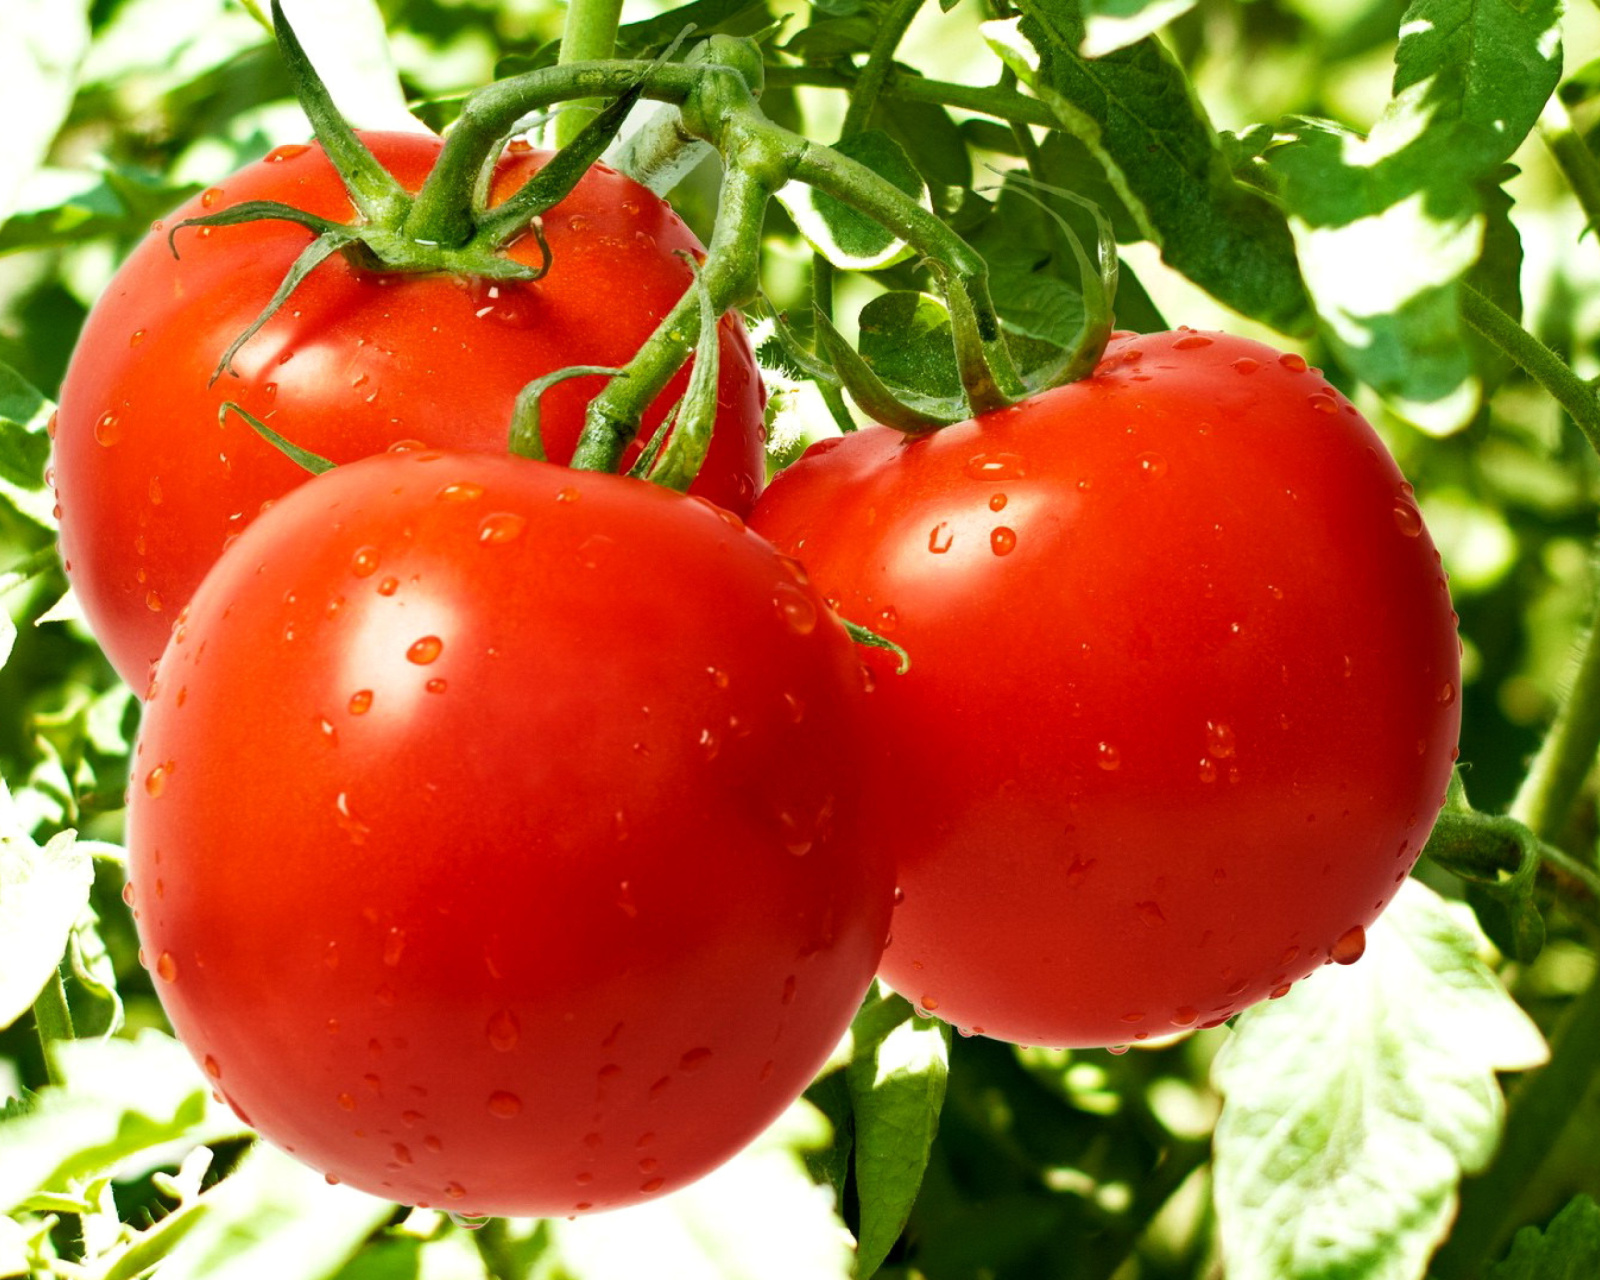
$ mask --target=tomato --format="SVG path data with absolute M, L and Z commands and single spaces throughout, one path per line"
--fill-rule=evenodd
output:
M 731 1155 L 799 1095 L 846 1028 L 876 968 L 892 908 L 893 866 L 858 839 L 857 746 L 865 695 L 855 648 L 800 569 L 713 504 L 632 480 L 488 454 L 409 452 L 359 460 L 299 487 L 247 530 L 202 583 L 158 667 L 137 747 L 128 819 L 130 873 L 141 944 L 174 1027 L 225 1099 L 264 1135 L 331 1177 L 389 1199 L 476 1214 L 569 1214 L 615 1207 L 680 1187 Z
M 874 655 L 877 748 L 864 782 L 880 840 L 899 857 L 901 890 L 882 976 L 921 1007 L 971 1031 L 1038 1046 L 1114 1045 L 1219 1022 L 1331 960 L 1350 961 L 1418 855 L 1444 797 L 1459 725 L 1459 648 L 1445 576 L 1409 487 L 1368 423 L 1303 360 L 1236 337 L 1182 331 L 1114 339 L 1093 377 L 919 439 L 876 428 L 817 444 L 762 495 L 751 524 L 803 563 L 840 611 L 905 646 L 912 666 L 900 677 Z
M 319 266 L 232 361 L 237 373 L 208 385 L 226 348 L 260 314 L 312 233 L 279 220 L 179 230 L 173 259 L 162 224 L 131 254 L 89 316 L 63 384 L 52 465 L 61 514 L 61 550 L 88 621 L 121 676 L 142 688 L 180 610 L 228 538 L 306 476 L 234 414 L 219 424 L 219 406 L 232 400 L 305 449 L 343 463 L 412 439 L 433 447 L 504 451 L 513 399 L 526 382 L 565 365 L 623 365 L 690 284 L 692 270 L 679 254 L 701 252 L 695 237 L 662 200 L 618 173 L 597 166 L 542 220 L 555 265 L 540 282 L 525 284 L 363 273 L 338 255 Z M 761 437 L 764 395 L 742 325 L 730 315 L 721 322 L 718 428 L 695 491 L 740 512 L 748 511 L 764 474 Z M 333 168 L 319 147 L 283 147 L 177 210 L 167 225 L 249 200 L 276 200 L 343 222 L 353 209 Z M 604 380 L 587 377 L 557 385 L 543 398 L 543 436 L 553 461 L 571 457 L 586 404 Z M 432 135 L 367 135 L 376 157 L 410 190 L 418 188 L 443 144 Z M 507 154 L 497 173 L 496 198 L 515 192 L 548 158 L 542 151 Z M 685 387 L 681 374 L 656 403 L 646 425 L 653 426 Z M 536 241 L 526 236 L 508 251 L 521 262 L 539 263 Z

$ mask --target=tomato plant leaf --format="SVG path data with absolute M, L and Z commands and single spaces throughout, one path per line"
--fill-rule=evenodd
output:
M 13 213 L 23 185 L 42 162 L 71 105 L 79 65 L 89 45 L 89 4 L 84 0 L 19 0 L 7 12 L 7 38 L 0 45 L 0 79 L 14 103 L 27 103 L 26 109 L 8 112 L 7 127 L 0 137 L 0 225 Z
M 77 847 L 73 832 L 59 833 L 41 847 L 34 842 L 21 823 L 8 788 L 0 780 L 0 1028 L 7 1027 L 29 1008 L 62 960 L 71 929 L 87 905 L 93 878 L 92 859 L 87 851 Z
M 1195 0 L 1081 0 L 1084 19 L 1085 32 L 1080 51 L 1085 58 L 1096 58 L 1134 44 L 1194 7 Z
M 800 1152 L 827 1145 L 828 1124 L 816 1107 L 800 1100 L 746 1150 L 701 1181 L 660 1200 L 638 1204 L 628 1211 L 628 1231 L 619 1231 L 610 1217 L 583 1217 L 574 1221 L 552 1222 L 553 1254 L 566 1273 L 589 1280 L 633 1280 L 646 1275 L 716 1276 L 721 1280 L 844 1280 L 852 1275 L 848 1235 L 836 1213 L 833 1191 L 812 1181 Z
M 1560 1211 L 1543 1231 L 1531 1226 L 1518 1230 L 1507 1257 L 1487 1270 L 1486 1280 L 1587 1280 L 1600 1272 L 1600 1207 L 1587 1195 L 1578 1195 Z
M 846 1075 L 851 1094 L 856 1140 L 855 1167 L 861 1215 L 857 1275 L 865 1280 L 879 1268 L 903 1230 L 922 1183 L 939 1120 L 948 1077 L 950 1030 L 942 1021 L 902 1017 L 876 1038 L 857 1042 Z M 887 1009 L 904 1014 L 905 1000 L 892 995 L 883 1002 Z M 871 1022 L 866 1010 L 857 1020 L 858 1029 Z
M 788 183 L 775 194 L 812 248 L 841 269 L 874 270 L 892 265 L 909 255 L 909 247 L 881 225 L 832 196 L 797 182 Z M 836 150 L 865 165 L 911 197 L 927 206 L 928 192 L 922 177 L 899 143 L 882 130 L 863 131 L 834 145 Z
M 1214 1084 L 1227 1096 L 1215 1137 L 1215 1192 L 1223 1245 L 1233 1280 L 1270 1280 L 1327 1274 L 1418 1276 L 1453 1218 L 1458 1178 L 1483 1167 L 1497 1143 L 1505 1106 L 1494 1071 L 1528 1068 L 1543 1060 L 1545 1048 L 1537 1030 L 1478 956 L 1481 935 L 1420 882 L 1408 881 L 1382 918 L 1369 929 L 1366 956 L 1356 965 L 1315 973 L 1282 999 L 1255 1007 L 1243 1014 L 1213 1068 Z
M 1432 432 L 1447 433 L 1466 423 L 1478 405 L 1480 387 L 1461 337 L 1456 287 L 1484 251 L 1485 215 L 1480 186 L 1497 179 L 1502 166 L 1531 129 L 1560 76 L 1559 2 L 1536 0 L 1520 5 L 1459 0 L 1417 0 L 1408 11 L 1396 57 L 1393 96 L 1366 139 L 1323 122 L 1303 122 L 1266 156 L 1282 187 L 1301 261 L 1328 338 L 1353 371 L 1387 397 L 1398 411 Z
M 984 30 L 997 54 L 1050 106 L 1060 120 L 1098 159 L 1146 238 L 1156 243 L 1167 263 L 1231 307 L 1287 333 L 1305 332 L 1311 324 L 1311 310 L 1284 215 L 1268 198 L 1235 180 L 1216 133 L 1180 66 L 1158 41 L 1150 37 L 1094 60 L 1079 54 L 1084 21 L 1070 0 L 1025 0 L 1022 19 L 987 22 Z
M 226 1178 L 199 1198 L 207 1213 L 165 1255 L 159 1274 L 165 1280 L 251 1280 L 266 1276 L 294 1276 L 314 1280 L 333 1275 L 392 1214 L 394 1207 L 381 1200 L 341 1186 L 328 1186 L 323 1177 L 264 1143 L 257 1143 Z
M 957 400 L 964 394 L 954 353 L 948 309 L 940 298 L 923 292 L 898 290 L 878 296 L 863 306 L 858 318 L 859 335 L 858 346 L 861 357 L 885 382 L 899 387 L 918 388 L 931 395 Z
M 44 475 L 50 452 L 48 425 L 55 405 L 11 367 L 0 361 L 0 495 L 19 513 L 41 528 L 54 530 L 53 498 L 45 488 Z
M 134 1039 L 80 1040 L 55 1044 L 53 1053 L 66 1084 L 42 1088 L 25 1114 L 0 1122 L 0 1209 L 26 1204 L 38 1193 L 58 1192 L 151 1150 L 181 1140 L 202 1144 L 247 1132 L 231 1111 L 212 1102 L 207 1084 L 187 1052 L 172 1037 L 146 1029 Z

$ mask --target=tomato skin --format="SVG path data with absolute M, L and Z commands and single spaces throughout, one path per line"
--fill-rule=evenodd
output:
M 1185 332 L 1116 337 L 1093 377 L 917 440 L 877 427 L 818 444 L 771 484 L 751 524 L 805 565 L 842 615 L 877 629 L 909 650 L 911 671 L 897 678 L 875 653 L 877 752 L 864 780 L 878 837 L 899 857 L 901 891 L 881 975 L 916 1004 L 964 1028 L 1029 1045 L 1110 1046 L 1219 1022 L 1334 958 L 1347 963 L 1417 857 L 1445 795 L 1459 728 L 1459 647 L 1444 572 L 1402 475 L 1366 421 L 1303 360 L 1236 337 Z
M 233 401 L 306 449 L 344 463 L 414 438 L 432 447 L 503 451 L 515 395 L 529 380 L 568 365 L 621 366 L 692 282 L 681 253 L 701 253 L 699 242 L 664 202 L 622 175 L 597 166 L 543 220 L 555 265 L 533 284 L 469 282 L 452 277 L 359 274 L 338 254 L 318 267 L 232 361 L 238 375 L 211 379 L 225 350 L 263 309 L 312 234 L 283 220 L 179 230 L 173 259 L 162 224 L 132 253 L 94 308 L 78 342 L 62 388 L 53 462 L 61 519 L 61 550 L 91 626 L 119 674 L 141 688 L 177 614 L 225 543 L 273 500 L 304 480 L 306 473 L 263 441 L 235 414 L 218 424 L 222 404 Z M 743 514 L 763 482 L 763 391 L 742 324 L 725 316 L 720 331 L 719 425 L 695 491 Z M 163 227 L 249 200 L 277 200 L 340 222 L 353 216 L 347 195 L 320 147 L 283 147 L 177 210 Z M 543 399 L 542 434 L 551 460 L 570 459 L 586 405 L 604 380 L 587 376 L 555 386 Z M 370 134 L 364 140 L 407 189 L 419 188 L 442 144 L 430 134 Z M 544 162 L 548 152 L 509 153 L 497 174 L 496 199 L 511 194 Z M 683 391 L 681 373 L 646 417 L 649 429 Z M 531 265 L 540 262 L 536 241 L 525 236 L 508 254 Z
M 891 910 L 893 866 L 857 838 L 857 735 L 865 697 L 854 647 L 801 572 L 725 510 L 636 481 L 488 454 L 400 453 L 350 463 L 296 490 L 246 532 L 201 585 L 159 666 L 138 744 L 128 819 L 131 881 L 143 952 L 175 1029 L 225 1098 L 266 1137 L 333 1177 L 385 1198 L 478 1214 L 567 1214 L 618 1207 L 685 1185 L 734 1153 L 803 1090 L 847 1026 L 877 966 Z

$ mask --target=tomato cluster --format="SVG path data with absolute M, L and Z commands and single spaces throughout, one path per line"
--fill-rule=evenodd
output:
M 875 971 L 917 1006 L 971 1031 L 1032 1044 L 1113 1046 L 1219 1022 L 1331 961 L 1347 962 L 1417 856 L 1443 798 L 1458 726 L 1459 653 L 1445 578 L 1408 485 L 1357 410 L 1301 359 L 1219 333 L 1118 334 L 1091 378 L 915 439 L 878 427 L 816 445 L 758 499 L 763 395 L 742 328 L 723 318 L 717 431 L 694 494 L 509 455 L 503 446 L 511 402 L 526 382 L 562 366 L 623 364 L 690 283 L 693 239 L 664 204 L 619 175 L 596 168 L 543 220 L 554 268 L 533 285 L 377 274 L 335 256 L 317 268 L 211 386 L 218 356 L 260 310 L 308 239 L 294 224 L 189 227 L 138 249 L 92 317 L 67 378 L 55 447 L 64 557 L 114 665 L 148 691 L 129 802 L 130 900 L 165 1009 L 219 1094 L 265 1135 L 335 1179 L 393 1199 L 476 1214 L 571 1214 L 626 1205 L 685 1184 L 727 1158 L 799 1094 L 845 1029 Z M 279 150 L 177 215 L 273 197 L 331 218 L 350 212 L 333 167 L 316 148 Z M 551 458 L 570 458 L 594 381 L 552 389 L 542 419 Z M 311 480 L 219 407 L 228 399 L 340 466 Z M 410 188 L 421 183 L 438 142 L 378 135 L 373 151 Z M 912 665 L 853 646 L 841 616 L 904 646 Z M 545 160 L 522 151 L 496 170 L 502 198 Z

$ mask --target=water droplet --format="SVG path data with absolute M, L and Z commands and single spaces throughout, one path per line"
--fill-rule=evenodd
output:
M 641 1185 L 641 1191 L 647 1193 L 652 1193 L 661 1189 L 664 1184 L 664 1179 L 660 1177 L 653 1177 Z
M 1143 479 L 1154 480 L 1162 478 L 1168 470 L 1168 463 L 1163 455 L 1153 452 L 1143 452 L 1136 457 L 1135 462 Z
M 1027 475 L 1027 461 L 1022 455 L 1006 452 L 975 454 L 965 465 L 964 470 L 969 477 L 983 481 L 997 481 L 1021 479 Z
M 686 1072 L 694 1072 L 705 1066 L 712 1057 L 712 1049 L 700 1047 L 686 1051 L 680 1058 L 680 1069 Z
M 152 476 L 147 485 L 147 495 L 152 505 L 160 505 L 163 500 L 163 490 L 158 476 Z
M 399 582 L 397 578 L 390 576 L 380 581 L 376 589 L 379 594 L 386 597 L 392 596 L 398 591 Z
M 516 539 L 522 532 L 526 524 L 526 518 L 519 514 L 507 512 L 497 512 L 484 517 L 479 526 L 478 539 L 483 544 L 502 544 Z
M 1288 983 L 1284 983 L 1274 988 L 1269 995 L 1269 999 L 1275 1000 L 1280 999 L 1289 994 L 1292 988 L 1292 984 Z
M 1172 347 L 1176 350 L 1187 350 L 1204 348 L 1213 344 L 1214 339 L 1204 334 L 1190 332 L 1173 342 Z
M 144 789 L 151 798 L 159 797 L 164 791 L 168 779 L 175 769 L 175 762 L 169 761 L 152 768 L 147 774 L 144 783 Z
M 386 934 L 383 952 L 383 963 L 388 967 L 397 967 L 402 957 L 406 943 L 405 931 L 397 927 L 391 927 Z
M 1015 549 L 1017 542 L 1017 536 L 1014 530 L 1005 526 L 998 526 L 991 531 L 990 538 L 991 550 L 995 556 L 1005 556 L 1009 554 Z
M 407 650 L 407 660 L 417 665 L 428 665 L 435 661 L 442 653 L 443 643 L 439 637 L 430 635 L 417 640 Z
M 781 994 L 781 1004 L 788 1005 L 793 1003 L 797 990 L 797 980 L 796 975 L 786 975 Z
M 1423 525 L 1421 514 L 1413 504 L 1403 499 L 1397 499 L 1392 509 L 1393 519 L 1398 530 L 1407 538 L 1416 538 L 1422 533 Z
M 353 843 L 358 845 L 363 844 L 371 829 L 351 809 L 347 793 L 340 791 L 336 798 L 336 821 L 340 828 L 345 831 Z
M 617 545 L 615 539 L 600 533 L 594 533 L 587 537 L 577 549 L 576 555 L 580 564 L 587 569 L 598 569 L 610 556 Z
M 1457 695 L 1455 686 L 1452 682 L 1446 681 L 1439 687 L 1436 697 L 1439 704 L 1443 706 L 1448 706 L 1454 703 Z
M 508 1010 L 500 1010 L 489 1019 L 486 1029 L 487 1038 L 494 1049 L 500 1052 L 509 1052 L 515 1048 L 520 1038 L 520 1026 L 516 1017 Z
M 1120 767 L 1121 759 L 1119 750 L 1109 743 L 1102 741 L 1097 744 L 1096 750 L 1098 767 L 1104 771 L 1115 771 Z
M 1363 956 L 1366 946 L 1366 935 L 1363 927 L 1358 925 L 1349 929 L 1336 940 L 1330 950 L 1330 957 L 1336 964 L 1347 965 L 1357 962 Z
M 989 506 L 992 511 L 998 512 L 1004 509 L 1008 501 L 1007 495 L 1003 493 L 996 493 L 989 498 Z
M 441 694 L 447 690 L 447 682 L 441 678 L 429 679 L 425 686 L 426 691 L 431 694 Z
M 1167 920 L 1162 909 L 1158 903 L 1152 900 L 1137 902 L 1135 908 L 1142 922 L 1148 926 L 1153 927 L 1165 924 Z
M 1205 783 L 1211 783 L 1215 781 L 1217 776 L 1217 767 L 1214 761 L 1206 757 L 1202 757 L 1199 762 L 1198 774 L 1201 781 Z
M 355 1097 L 348 1092 L 341 1092 L 337 1097 L 337 1103 L 341 1109 L 347 1112 L 352 1112 L 356 1109 L 357 1103 Z
M 576 503 L 582 496 L 576 487 L 568 485 L 563 487 L 556 493 L 556 501 L 563 504 Z
M 1248 375 L 1254 373 L 1261 367 L 1259 361 L 1249 357 L 1242 357 L 1232 362 L 1232 367 L 1239 373 Z
M 163 951 L 157 960 L 155 970 L 158 977 L 167 982 L 171 983 L 176 981 L 178 976 L 178 967 L 175 957 L 168 951 Z
M 777 558 L 780 565 L 786 570 L 797 585 L 804 587 L 810 585 L 810 577 L 802 562 L 790 556 L 779 554 Z
M 93 433 L 97 443 L 105 447 L 112 447 L 122 439 L 122 426 L 120 420 L 112 412 L 105 412 L 96 424 Z
M 373 692 L 369 690 L 359 690 L 351 696 L 348 705 L 348 712 L 353 715 L 364 715 L 369 711 L 373 701 Z
M 580 214 L 573 214 L 568 219 L 567 223 L 569 230 L 575 233 L 579 233 L 585 230 L 589 224 L 589 220 L 586 215 Z
M 931 1014 L 939 1008 L 939 1002 L 937 998 L 931 995 L 925 994 L 920 997 L 919 1004 L 922 1010 Z
M 444 501 L 465 503 L 477 500 L 483 495 L 484 490 L 482 485 L 464 481 L 447 484 L 438 491 L 437 498 Z
M 789 582 L 778 582 L 774 588 L 773 603 L 779 617 L 788 629 L 797 636 L 808 636 L 815 630 L 818 620 L 818 613 L 812 598 Z
M 467 1193 L 464 1187 L 460 1183 L 451 1181 L 445 1185 L 444 1193 L 449 1199 L 458 1200 L 464 1198 Z
M 1209 721 L 1206 724 L 1206 737 L 1208 749 L 1213 756 L 1224 759 L 1234 757 L 1237 745 L 1235 731 L 1225 722 Z
M 880 612 L 877 622 L 877 629 L 884 634 L 892 633 L 898 625 L 899 617 L 896 609 L 892 606 L 887 606 Z
M 352 558 L 351 571 L 356 577 L 368 577 L 376 571 L 379 563 L 379 552 L 375 547 L 365 546 L 356 551 Z
M 519 1114 L 522 1108 L 522 1103 L 519 1097 L 512 1093 L 504 1091 L 496 1091 L 489 1096 L 488 1105 L 489 1112 L 497 1117 L 507 1119 L 512 1118 Z
M 667 1091 L 672 1082 L 670 1077 L 660 1077 L 649 1087 L 648 1095 L 651 1100 L 657 1099 Z
M 948 552 L 953 542 L 953 535 L 949 528 L 948 522 L 940 522 L 930 532 L 928 544 L 929 551 L 935 554 L 942 554 Z
M 311 149 L 307 144 L 286 144 L 273 149 L 264 159 L 266 163 L 280 163 L 294 159 L 304 154 Z

